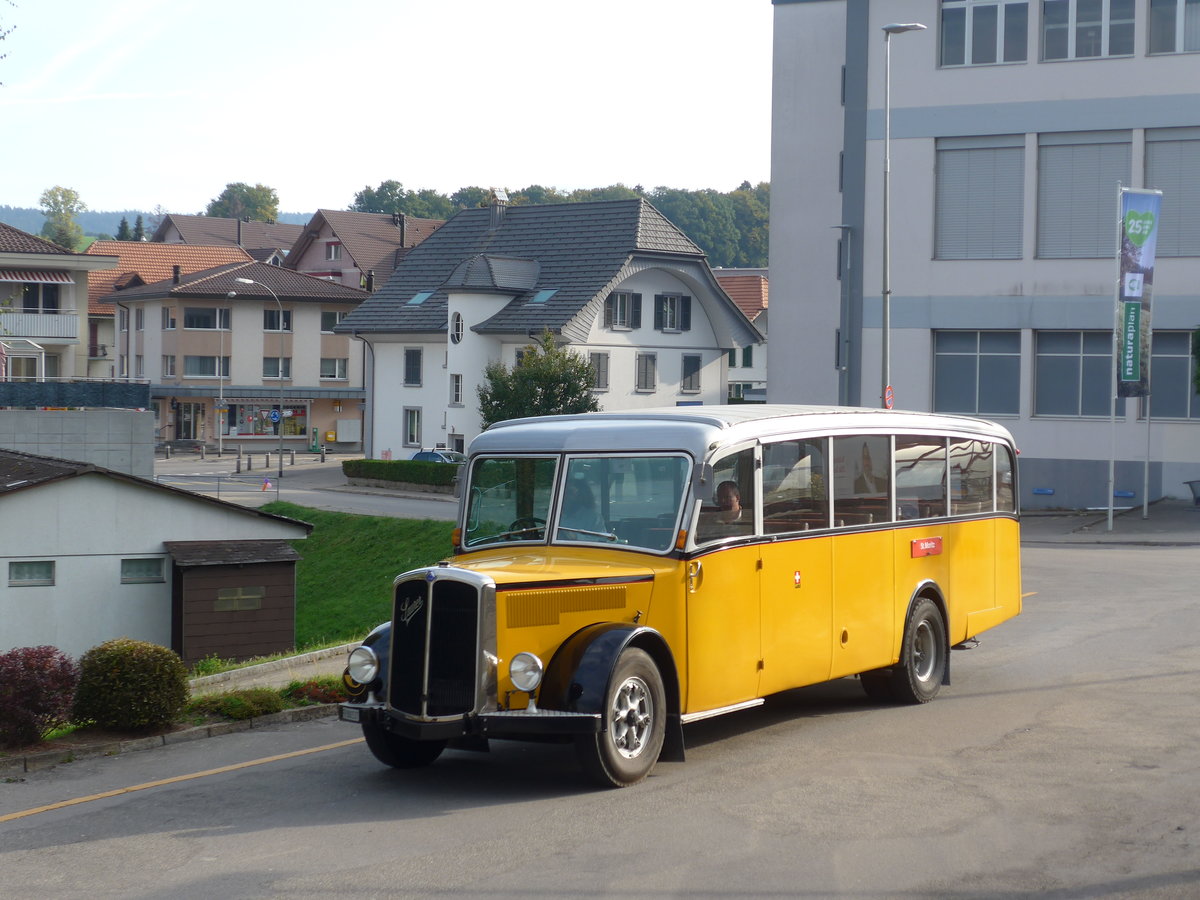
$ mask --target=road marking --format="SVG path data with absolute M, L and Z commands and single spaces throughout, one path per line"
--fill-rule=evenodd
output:
M 203 771 L 186 775 L 182 775 L 64 801 L 0 816 L 1 823 L 89 802 L 144 790 L 155 787 L 178 783 L 320 752 L 341 748 L 363 742 L 363 737 L 352 739 L 318 747 L 286 753 Z
M 1038 594 L 1038 591 L 1029 591 L 1031 592 L 1026 592 L 1022 594 L 1022 599 Z

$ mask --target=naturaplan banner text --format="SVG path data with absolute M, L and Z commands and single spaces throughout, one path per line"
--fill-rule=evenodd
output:
M 1117 344 L 1118 348 L 1117 393 L 1122 397 L 1143 396 L 1149 393 L 1148 367 L 1150 350 L 1152 289 L 1161 192 L 1121 189 L 1119 260 L 1120 279 L 1117 302 Z

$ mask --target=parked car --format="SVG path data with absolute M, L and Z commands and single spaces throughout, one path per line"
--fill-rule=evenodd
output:
M 432 462 L 460 464 L 466 461 L 465 454 L 457 451 L 445 449 L 424 449 L 415 453 L 411 458 L 411 460 Z

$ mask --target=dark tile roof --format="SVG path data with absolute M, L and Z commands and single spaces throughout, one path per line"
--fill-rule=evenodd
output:
M 184 244 L 238 245 L 239 231 L 239 219 L 233 218 L 170 214 L 164 218 L 151 239 L 156 242 L 161 242 L 170 225 L 174 225 Z M 295 224 L 273 223 L 242 221 L 240 225 L 241 246 L 248 249 L 275 248 L 288 248 L 300 238 L 306 226 Z
M 275 292 L 282 301 L 359 303 L 369 296 L 365 291 L 277 266 L 254 261 L 246 261 L 211 268 L 181 276 L 178 285 L 169 279 L 138 287 L 131 287 L 102 298 L 102 303 L 110 303 L 163 298 L 225 298 L 230 291 L 235 291 L 239 297 L 273 300 L 271 293 L 260 285 L 265 285 Z M 238 277 L 251 279 L 262 284 L 244 284 L 237 281 Z
M 398 215 L 319 209 L 307 225 L 304 234 L 292 247 L 286 265 L 294 267 L 321 231 L 324 224 L 328 225 L 356 267 L 365 275 L 372 270 L 375 274 L 375 285 L 381 285 L 389 278 L 399 259 L 403 258 L 405 252 L 418 244 L 444 224 L 444 220 L 427 219 Z
M 51 242 L 27 233 L 4 223 L 0 223 L 0 252 L 75 255 Z
M 301 559 L 301 555 L 286 540 L 241 540 L 237 541 L 165 541 L 164 546 L 177 565 L 184 567 L 222 565 L 237 565 L 279 562 L 292 562 Z
M 384 287 L 343 320 L 337 331 L 386 332 L 433 332 L 445 330 L 447 320 L 445 283 L 463 262 L 484 254 L 492 260 L 535 260 L 541 270 L 529 291 L 555 291 L 551 301 L 531 303 L 534 294 L 524 291 L 495 316 L 476 330 L 499 333 L 527 333 L 531 328 L 558 331 L 609 285 L 631 258 L 642 253 L 704 262 L 704 252 L 647 201 L 641 199 L 508 207 L 499 227 L 492 228 L 492 208 L 465 209 L 408 252 Z M 433 292 L 420 303 L 408 302 L 424 292 Z
M 114 311 L 112 304 L 100 304 L 101 298 L 120 290 L 170 279 L 175 265 L 180 266 L 182 274 L 190 274 L 233 262 L 245 261 L 251 258 L 243 248 L 228 245 L 214 246 L 124 241 L 96 241 L 86 250 L 88 254 L 116 256 L 120 260 L 115 268 L 90 274 L 88 286 L 89 314 L 112 315 Z

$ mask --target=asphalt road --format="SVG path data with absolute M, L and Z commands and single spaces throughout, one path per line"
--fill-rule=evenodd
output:
M 589 898 L 775 897 L 951 898 L 1082 897 L 1191 898 L 1200 895 L 1200 606 L 1200 548 L 1057 546 L 1025 549 L 1026 613 L 984 635 L 980 648 L 953 654 L 953 683 L 925 707 L 891 707 L 868 702 L 853 679 L 791 692 L 759 709 L 687 727 L 688 762 L 661 764 L 643 785 L 615 792 L 587 787 L 566 747 L 509 744 L 486 755 L 450 752 L 429 769 L 404 773 L 380 767 L 356 739 L 354 727 L 329 720 L 263 729 L 106 759 L 84 760 L 0 785 L 0 895 L 18 897 L 358 897 Z M 107 792 L 113 795 L 4 820 L 4 816 Z

